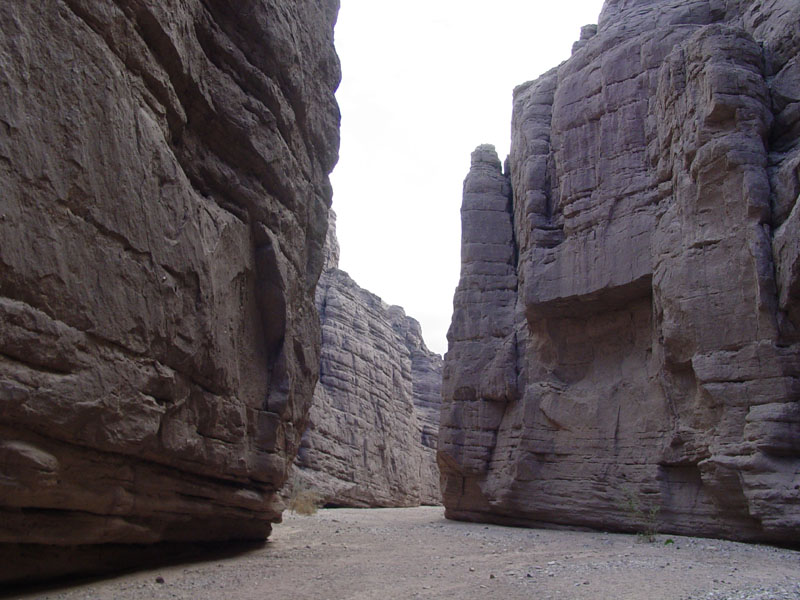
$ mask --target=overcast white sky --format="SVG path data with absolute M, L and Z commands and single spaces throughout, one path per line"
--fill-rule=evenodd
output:
M 596 23 L 603 0 L 406 0 L 397 3 L 384 0 L 343 0 L 334 36 L 344 76 L 337 95 L 342 114 L 340 160 L 332 176 L 338 236 L 341 248 L 340 268 L 348 272 L 355 281 L 390 304 L 398 304 L 421 323 L 426 345 L 442 355 L 447 349 L 446 335 L 452 312 L 452 301 L 460 270 L 460 207 L 463 180 L 469 169 L 470 152 L 481 143 L 494 143 L 502 161 L 509 152 L 512 92 L 515 85 L 531 80 L 568 58 L 583 24 Z

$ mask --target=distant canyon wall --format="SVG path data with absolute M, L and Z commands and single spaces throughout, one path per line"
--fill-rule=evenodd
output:
M 331 191 L 328 175 L 337 160 L 339 111 L 333 95 L 341 75 L 332 37 L 339 1 L 265 0 L 260 2 L 117 0 L 18 0 L 0 3 L 0 464 L 0 580 L 33 578 L 99 568 L 123 544 L 265 538 L 282 510 L 277 495 L 298 448 L 318 374 L 321 333 L 313 293 L 323 265 L 323 249 Z
M 800 176 L 800 4 L 793 0 L 608 0 L 596 26 L 585 27 L 569 61 L 514 91 L 511 156 L 504 171 L 492 147 L 477 148 L 464 187 L 461 272 L 445 361 L 439 455 L 448 517 L 527 525 L 550 524 L 631 530 L 643 527 L 624 506 L 631 497 L 643 507 L 659 507 L 659 527 L 668 532 L 787 543 L 800 540 Z
M 338 269 L 338 243 L 335 233 L 335 218 L 332 211 L 325 252 L 326 265 L 317 288 L 316 301 L 322 324 L 322 348 L 320 378 L 296 463 L 296 485 L 316 491 L 327 505 L 355 507 L 391 507 L 441 503 L 436 453 L 439 415 L 441 403 L 441 357 L 427 349 L 422 338 L 420 324 L 397 306 L 389 306 L 378 297 L 357 285 L 345 272 Z

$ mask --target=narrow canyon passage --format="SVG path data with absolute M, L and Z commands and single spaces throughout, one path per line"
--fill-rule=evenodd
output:
M 445 520 L 441 506 L 404 509 L 325 509 L 307 518 L 287 513 L 265 547 L 234 557 L 149 570 L 71 587 L 17 596 L 21 599 L 74 600 L 113 598 L 120 600 L 149 599 L 236 599 L 291 598 L 311 600 L 410 598 L 431 599 L 457 598 L 556 599 L 696 599 L 715 600 L 743 598 L 780 600 L 800 598 L 800 551 L 717 540 L 662 535 L 653 543 L 642 542 L 634 535 L 513 528 Z
M 606 0 L 595 24 L 584 25 L 568 59 L 542 73 L 533 57 L 557 57 L 518 10 L 487 3 L 452 3 L 453 15 L 479 9 L 501 17 L 480 23 L 506 37 L 496 45 L 480 34 L 468 36 L 488 67 L 447 43 L 448 18 L 424 34 L 430 10 L 380 3 L 412 20 L 362 21 L 378 38 L 401 32 L 397 70 L 368 42 L 358 51 L 375 59 L 364 98 L 401 107 L 358 128 L 336 95 L 350 72 L 337 12 L 348 0 L 13 0 L 0 3 L 0 598 L 20 593 L 7 586 L 140 567 L 137 572 L 24 592 L 28 598 L 655 598 L 800 600 L 800 134 L 800 0 Z M 378 271 L 424 300 L 414 308 L 340 261 L 333 203 L 344 207 L 348 194 L 369 198 L 357 221 Z M 423 324 L 443 294 L 428 283 L 411 251 L 432 244 L 420 262 L 440 267 L 460 250 L 445 240 L 446 222 L 457 228 L 461 192 L 460 276 L 454 293 L 445 356 L 423 341 Z M 477 117 L 498 110 L 472 101 L 492 84 L 491 63 L 520 64 L 527 82 L 506 89 L 512 125 L 501 133 L 510 146 L 486 144 Z M 438 94 L 410 59 L 426 35 L 437 42 L 424 61 L 466 83 Z M 370 158 L 357 163 L 357 191 L 338 185 L 331 172 L 353 143 L 368 148 Z M 284 501 L 304 496 L 338 508 L 306 518 L 284 514 Z M 463 185 L 443 168 L 445 157 L 464 156 L 476 144 Z M 637 524 L 646 513 L 667 535 L 639 544 Z M 475 106 L 455 121 L 460 135 L 437 137 L 454 106 Z M 413 107 L 440 121 L 412 135 Z M 712 538 L 788 545 L 796 551 L 708 540 Z M 187 547 L 213 548 L 214 554 L 188 563 Z M 375 162 L 392 167 L 391 174 L 370 185 Z M 594 529 L 594 533 L 540 531 L 540 525 Z M 393 85 L 382 94 L 373 83 L 386 73 Z M 521 52 L 504 43 L 513 38 L 530 42 Z M 405 137 L 414 146 L 393 160 Z M 399 246 L 402 268 L 387 258 Z M 357 143 L 360 129 L 378 135 Z M 517 531 L 482 522 L 531 527 Z

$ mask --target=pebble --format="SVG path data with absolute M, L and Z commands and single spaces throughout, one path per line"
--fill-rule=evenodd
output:
M 800 582 L 790 587 L 775 586 L 763 587 L 753 587 L 741 588 L 736 591 L 715 591 L 711 592 L 705 596 L 705 600 L 797 600 L 800 596 Z

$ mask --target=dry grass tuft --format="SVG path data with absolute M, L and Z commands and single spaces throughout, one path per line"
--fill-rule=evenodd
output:
M 323 504 L 323 496 L 304 483 L 295 475 L 291 479 L 289 486 L 289 494 L 287 500 L 288 509 L 293 513 L 305 516 L 314 515 Z
M 308 516 L 316 513 L 318 509 L 322 504 L 322 499 L 319 494 L 311 490 L 302 490 L 297 492 L 293 492 L 289 500 L 289 509 L 294 513 L 299 514 L 304 516 Z
M 636 533 L 640 540 L 652 543 L 656 541 L 659 530 L 659 521 L 658 517 L 660 510 L 660 505 L 646 504 L 628 487 L 622 489 L 625 499 L 617 504 L 619 507 L 629 514 L 629 518 L 639 525 L 639 531 Z

